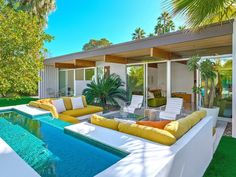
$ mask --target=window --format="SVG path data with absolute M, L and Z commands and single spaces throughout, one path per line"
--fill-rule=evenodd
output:
M 95 73 L 94 69 L 85 69 L 85 80 L 92 80 Z

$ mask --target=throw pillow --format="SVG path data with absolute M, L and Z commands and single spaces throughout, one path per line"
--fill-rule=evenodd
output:
M 52 100 L 52 104 L 56 107 L 57 112 L 60 113 L 66 111 L 66 110 L 63 99 L 58 99 L 56 100 Z
M 83 101 L 82 97 L 72 97 L 71 100 L 73 109 L 85 108 L 84 107 Z
M 164 128 L 167 124 L 171 122 L 170 120 L 165 120 L 161 121 L 137 121 L 136 124 L 147 126 L 155 128 L 164 129 Z

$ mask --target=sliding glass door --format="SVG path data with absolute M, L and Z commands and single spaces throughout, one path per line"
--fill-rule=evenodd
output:
M 128 65 L 127 68 L 127 89 L 129 97 L 130 100 L 131 98 L 131 96 L 134 95 L 143 95 L 145 98 L 145 66 L 144 64 L 140 64 L 138 65 Z

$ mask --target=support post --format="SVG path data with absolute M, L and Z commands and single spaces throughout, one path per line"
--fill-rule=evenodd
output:
M 233 26 L 232 43 L 232 51 L 233 55 L 231 56 L 233 56 L 232 61 L 233 61 L 232 70 L 233 70 L 232 77 L 232 82 L 233 80 L 232 87 L 232 91 L 233 89 L 232 96 L 232 137 L 236 138 L 236 92 L 235 94 L 236 86 L 236 19 L 234 19 Z
M 167 98 L 170 98 L 171 96 L 171 61 L 168 60 L 167 63 L 167 90 L 166 94 Z

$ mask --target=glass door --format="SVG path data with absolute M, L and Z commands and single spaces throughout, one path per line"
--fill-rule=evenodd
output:
M 59 71 L 59 95 L 61 96 L 65 96 L 67 93 L 66 88 L 67 82 L 66 77 L 67 79 L 67 72 L 65 71 Z
M 137 65 L 128 65 L 127 68 L 127 89 L 129 97 L 129 100 L 131 100 L 132 95 L 143 95 L 144 97 L 144 105 L 146 104 L 145 101 L 145 76 L 146 78 L 145 71 L 145 64 L 139 64 Z

